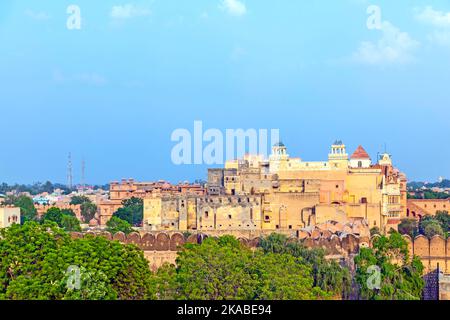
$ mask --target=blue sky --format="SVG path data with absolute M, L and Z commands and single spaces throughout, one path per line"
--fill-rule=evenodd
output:
M 25 183 L 48 180 L 65 183 L 68 152 L 73 152 L 74 181 L 79 183 L 82 157 L 86 162 L 86 180 L 91 183 L 103 183 L 127 177 L 143 180 L 166 179 L 174 182 L 206 177 L 206 165 L 173 165 L 170 156 L 174 143 L 170 141 L 171 132 L 178 128 L 192 129 L 194 120 L 202 120 L 205 128 L 267 128 L 278 128 L 290 154 L 308 160 L 326 159 L 330 143 L 342 138 L 351 153 L 361 143 L 374 159 L 386 144 L 397 166 L 413 180 L 436 180 L 438 176 L 450 177 L 450 3 L 446 1 L 378 1 L 350 0 L 330 1 L 200 0 L 106 1 L 64 0 L 19 1 L 1 0 L 0 7 L 0 181 Z M 80 6 L 82 22 L 80 30 L 68 30 L 66 8 L 72 4 Z M 381 11 L 381 29 L 370 29 L 366 26 L 368 5 L 378 5 Z

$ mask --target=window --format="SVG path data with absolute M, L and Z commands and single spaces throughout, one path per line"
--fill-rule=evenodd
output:
M 205 211 L 205 218 L 208 218 L 209 216 L 209 212 L 207 211 Z
M 228 218 L 231 219 L 232 219 L 232 215 L 228 215 Z
M 266 222 L 267 221 L 271 220 L 270 219 L 270 218 L 267 214 L 265 217 Z
M 362 198 L 361 199 L 361 203 L 363 204 L 367 204 L 367 199 L 368 198 L 364 197 Z
M 289 229 L 292 229 L 292 225 L 289 225 Z
M 358 161 L 358 168 L 362 168 L 362 161 Z

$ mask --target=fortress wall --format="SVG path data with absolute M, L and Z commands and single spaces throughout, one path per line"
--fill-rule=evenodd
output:
M 177 251 L 186 243 L 200 243 L 208 237 L 217 237 L 228 234 L 234 235 L 243 244 L 251 248 L 255 248 L 259 245 L 261 238 L 275 232 L 274 230 L 258 231 L 223 231 L 198 233 L 162 232 L 149 232 L 141 234 L 134 232 L 127 235 L 121 232 L 112 235 L 108 232 L 98 233 L 71 233 L 72 238 L 81 238 L 88 234 L 92 234 L 96 236 L 101 236 L 124 243 L 133 244 L 142 249 L 152 268 L 159 267 L 165 262 L 174 263 L 176 258 Z M 291 241 L 298 241 L 312 248 L 323 248 L 329 256 L 337 256 L 345 258 L 358 253 L 360 247 L 370 247 L 374 238 L 362 237 L 349 233 L 334 234 L 327 230 L 314 229 L 310 232 L 305 231 L 297 232 L 287 231 L 281 232 L 288 236 Z M 430 239 L 423 236 L 419 236 L 413 239 L 405 235 L 404 237 L 408 244 L 410 255 L 417 255 L 424 265 L 426 274 L 434 270 L 439 266 L 440 270 L 450 275 L 450 238 L 446 240 L 438 235 Z

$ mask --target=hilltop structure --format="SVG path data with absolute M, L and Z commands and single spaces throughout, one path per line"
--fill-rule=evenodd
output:
M 220 230 L 275 230 L 298 230 L 330 221 L 344 223 L 353 219 L 365 219 L 370 228 L 378 227 L 383 233 L 396 228 L 402 217 L 406 216 L 406 203 L 407 199 L 406 176 L 393 166 L 390 154 L 383 153 L 375 164 L 361 145 L 349 158 L 344 144 L 337 140 L 331 147 L 327 161 L 310 162 L 289 156 L 286 146 L 281 142 L 274 145 L 269 160 L 257 155 L 247 155 L 242 159 L 227 161 L 224 168 L 208 170 L 208 181 L 205 194 L 188 192 L 165 193 L 153 192 L 144 197 L 144 230 L 178 230 L 182 231 L 193 230 L 205 231 Z

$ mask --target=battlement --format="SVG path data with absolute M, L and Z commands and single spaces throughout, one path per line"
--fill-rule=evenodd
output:
M 335 232 L 323 226 L 319 228 L 314 228 L 297 232 L 273 230 L 258 231 L 212 232 L 185 233 L 175 232 L 147 232 L 142 234 L 135 232 L 126 235 L 120 231 L 113 235 L 109 232 L 95 233 L 71 233 L 72 238 L 82 238 L 88 235 L 102 236 L 110 240 L 116 240 L 128 244 L 134 244 L 144 251 L 145 255 L 150 262 L 154 262 L 158 266 L 165 262 L 175 263 L 176 252 L 180 250 L 185 243 L 200 243 L 209 237 L 217 237 L 227 234 L 234 234 L 242 244 L 250 248 L 258 248 L 262 238 L 274 232 L 283 233 L 289 237 L 289 241 L 302 243 L 309 248 L 321 248 L 325 250 L 326 255 L 341 258 L 347 258 L 358 253 L 360 248 L 371 247 L 374 240 L 377 236 L 371 237 L 356 233 L 354 228 L 352 233 L 347 233 L 350 229 Z M 446 240 L 440 236 L 436 236 L 431 239 L 421 236 L 412 239 L 408 236 L 403 236 L 408 244 L 410 255 L 418 255 L 425 267 L 425 274 L 439 268 L 445 273 L 450 273 L 450 238 Z

